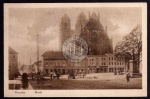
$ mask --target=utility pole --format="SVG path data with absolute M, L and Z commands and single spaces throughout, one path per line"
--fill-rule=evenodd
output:
M 37 84 L 39 84 L 39 75 L 40 77 L 39 68 L 39 40 L 38 42 L 39 35 L 37 33 Z
M 37 33 L 37 70 L 39 73 L 39 63 L 38 65 L 39 59 L 39 43 L 38 39 L 39 35 Z

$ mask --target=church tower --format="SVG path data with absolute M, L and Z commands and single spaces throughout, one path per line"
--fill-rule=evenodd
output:
M 71 38 L 71 23 L 70 19 L 67 14 L 64 14 L 62 18 L 61 17 L 60 30 L 60 40 L 61 48 L 65 40 L 69 38 L 70 36 Z
M 87 20 L 87 19 L 86 15 L 82 12 L 81 12 L 78 17 L 77 20 L 77 21 L 75 25 L 76 35 L 79 36 L 81 32 L 81 31 L 86 24 Z

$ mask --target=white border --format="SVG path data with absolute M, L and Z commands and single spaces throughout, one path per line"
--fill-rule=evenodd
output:
M 72 3 L 58 3 L 48 4 L 44 3 L 40 4 L 31 3 L 17 4 L 13 3 L 11 4 L 4 4 L 4 96 L 7 97 L 113 97 L 143 97 L 147 96 L 147 3 L 80 3 L 76 4 Z M 35 90 L 28 90 L 24 91 L 27 93 L 23 94 L 15 94 L 15 91 L 13 90 L 9 90 L 8 87 L 8 23 L 9 25 L 8 16 L 8 8 L 68 8 L 68 7 L 72 8 L 76 8 L 81 7 L 79 8 L 90 7 L 142 7 L 142 66 L 143 64 L 142 71 L 142 77 L 143 75 L 142 82 L 142 89 L 127 89 L 121 90 L 123 89 L 119 89 L 111 90 L 113 89 L 99 90 L 42 90 L 42 94 L 35 94 Z M 39 89 L 38 91 L 40 91 Z

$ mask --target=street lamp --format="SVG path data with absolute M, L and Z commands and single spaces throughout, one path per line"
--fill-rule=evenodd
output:
M 38 39 L 39 35 L 37 33 L 37 84 L 39 84 L 39 78 L 40 74 L 39 69 L 39 43 Z

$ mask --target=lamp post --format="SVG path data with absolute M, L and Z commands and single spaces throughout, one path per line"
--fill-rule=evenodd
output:
M 37 84 L 39 84 L 39 77 L 40 75 L 39 70 L 39 43 L 38 39 L 39 35 L 37 33 Z

